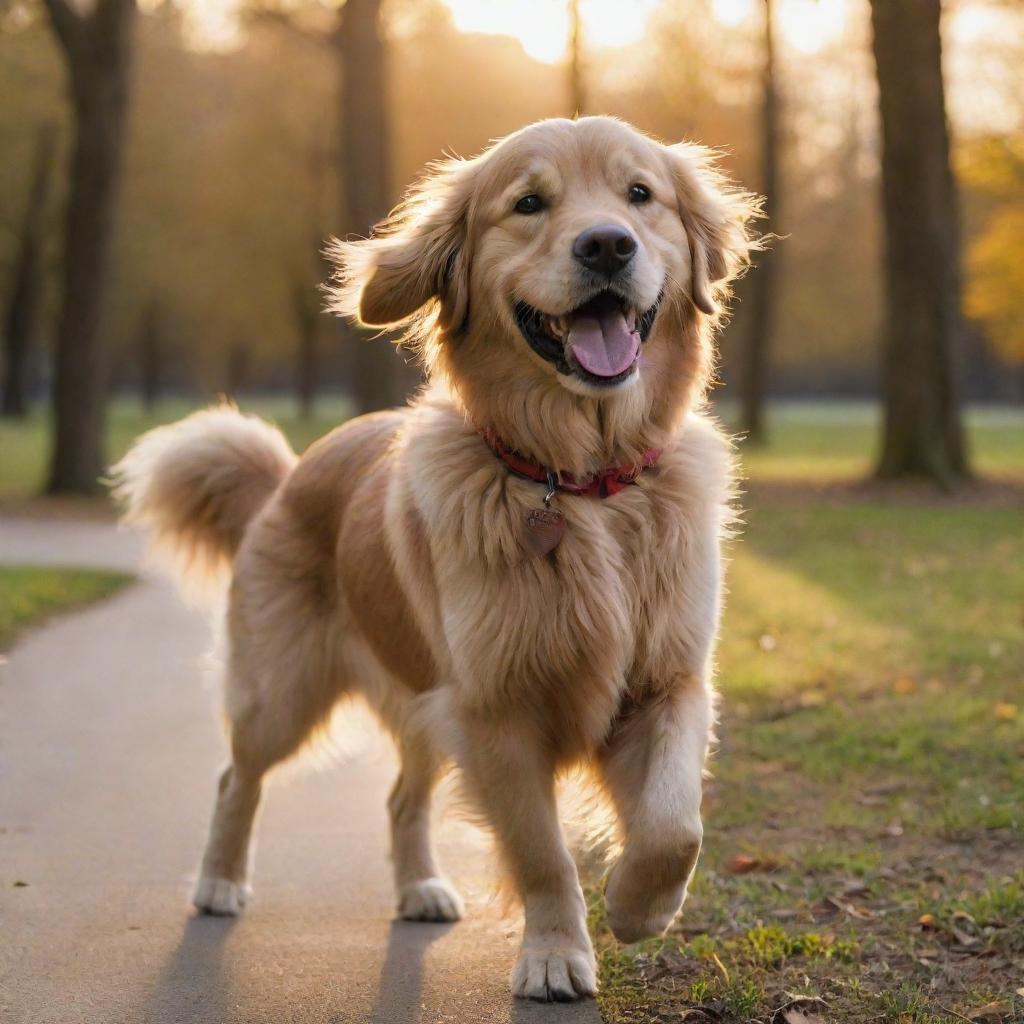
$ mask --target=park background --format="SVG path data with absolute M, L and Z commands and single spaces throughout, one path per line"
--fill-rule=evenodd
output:
M 280 423 L 298 450 L 351 415 L 401 401 L 418 382 L 407 356 L 322 314 L 323 241 L 333 235 L 365 235 L 431 159 L 478 153 L 489 141 L 541 117 L 612 113 L 669 142 L 686 138 L 720 148 L 727 172 L 768 199 L 764 230 L 780 237 L 739 285 L 734 316 L 719 338 L 721 369 L 713 407 L 736 432 L 743 476 L 743 538 L 734 548 L 721 656 L 722 738 L 708 797 L 708 843 L 688 910 L 666 941 L 622 951 L 608 940 L 595 899 L 606 1020 L 648 1020 L 653 1012 L 693 1012 L 695 1020 L 769 1020 L 776 1011 L 844 1020 L 1013 1020 L 1024 1014 L 1024 701 L 1024 8 L 1013 0 L 410 0 L 183 0 L 176 2 L 0 0 L 0 373 L 0 516 L 109 519 L 99 478 L 139 432 L 223 395 Z M 121 574 L 10 564 L 0 570 L 0 650 L 41 617 L 123 586 Z M 792 992 L 824 1000 L 785 1007 Z

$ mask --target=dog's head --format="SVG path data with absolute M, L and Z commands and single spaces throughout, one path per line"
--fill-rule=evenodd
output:
M 613 118 L 541 121 L 501 141 L 477 158 L 437 164 L 368 240 L 335 243 L 339 271 L 334 308 L 370 326 L 407 328 L 407 338 L 420 346 L 429 368 L 442 370 L 458 386 L 468 378 L 507 387 L 526 382 L 600 401 L 638 388 L 654 401 L 659 376 L 675 375 L 673 393 L 682 396 L 701 386 L 709 364 L 705 327 L 716 319 L 730 281 L 746 263 L 752 245 L 746 226 L 757 210 L 753 197 L 730 187 L 716 169 L 709 151 L 694 145 L 664 146 Z

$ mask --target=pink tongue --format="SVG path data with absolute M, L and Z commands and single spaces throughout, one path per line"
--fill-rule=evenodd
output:
M 626 371 L 636 359 L 640 345 L 639 333 L 629 331 L 623 313 L 618 308 L 594 314 L 588 313 L 574 316 L 570 325 L 568 337 L 569 346 L 578 363 L 588 372 L 598 377 L 614 377 Z

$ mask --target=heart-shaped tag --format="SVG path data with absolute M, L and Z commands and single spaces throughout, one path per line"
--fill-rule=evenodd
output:
M 565 528 L 565 518 L 561 512 L 550 508 L 532 509 L 527 515 L 524 542 L 530 553 L 538 557 L 546 556 L 561 542 Z

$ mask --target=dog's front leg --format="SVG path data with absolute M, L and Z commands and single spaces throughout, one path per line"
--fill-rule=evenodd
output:
M 607 879 L 606 900 L 610 927 L 620 940 L 630 942 L 661 933 L 668 927 L 682 905 L 703 838 L 700 811 L 703 773 L 713 718 L 710 683 L 700 674 L 678 676 L 668 689 L 622 719 L 601 756 L 601 770 L 620 816 L 625 848 Z
M 524 942 L 511 979 L 515 996 L 544 1000 L 573 1000 L 596 992 L 596 966 L 586 926 L 585 905 L 576 870 L 557 817 L 553 761 L 535 730 L 474 715 L 463 716 L 459 759 L 469 789 L 494 830 L 502 858 L 525 908 Z

